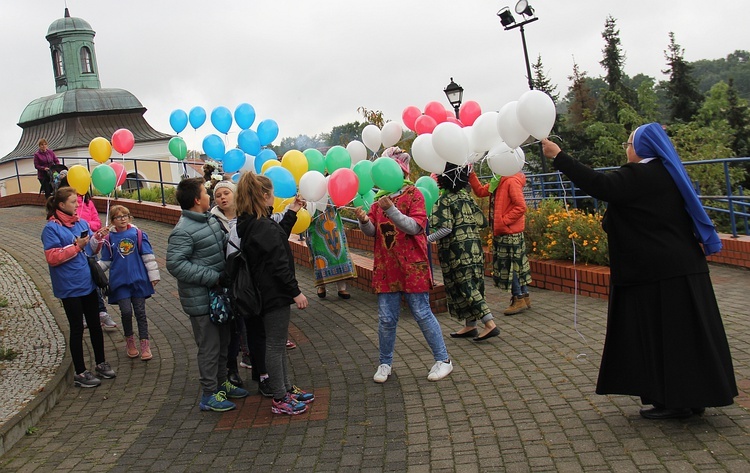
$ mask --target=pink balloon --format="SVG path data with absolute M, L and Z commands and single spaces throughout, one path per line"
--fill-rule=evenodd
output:
M 118 153 L 125 154 L 132 150 L 134 143 L 134 138 L 133 134 L 130 130 L 122 128 L 115 131 L 112 136 L 112 146 Z
M 447 117 L 446 121 L 452 123 L 459 125 L 462 129 L 465 125 L 461 121 L 452 116 L 448 117 Z
M 441 123 L 446 121 L 446 111 L 443 105 L 438 102 L 434 101 L 428 103 L 425 108 L 425 114 L 433 118 L 437 124 Z
M 417 134 L 431 133 L 438 124 L 434 118 L 428 115 L 421 115 L 415 122 L 415 130 Z
M 474 122 L 481 114 L 481 109 L 478 103 L 474 101 L 467 101 L 461 106 L 459 114 L 460 118 L 462 122 L 465 126 L 472 126 Z
M 339 168 L 331 174 L 328 180 L 328 191 L 330 198 L 334 205 L 338 207 L 343 206 L 349 203 L 357 196 L 359 184 L 359 179 L 353 170 L 346 168 Z
M 121 163 L 112 161 L 109 165 L 115 172 L 116 178 L 116 186 L 120 186 L 124 183 L 127 178 L 127 172 L 125 168 Z
M 405 126 L 410 130 L 415 131 L 415 121 L 423 114 L 417 107 L 413 106 L 407 106 L 402 113 L 402 120 Z

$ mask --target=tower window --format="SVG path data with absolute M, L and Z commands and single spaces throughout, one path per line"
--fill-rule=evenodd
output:
M 55 77 L 60 77 L 64 76 L 65 72 L 64 67 L 62 55 L 59 50 L 53 50 L 53 62 Z
M 81 67 L 82 73 L 92 73 L 94 72 L 93 68 L 91 50 L 85 46 L 81 48 L 80 53 Z

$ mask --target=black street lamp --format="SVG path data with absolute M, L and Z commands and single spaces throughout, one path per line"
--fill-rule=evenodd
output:
M 456 119 L 459 119 L 459 110 L 462 102 L 462 98 L 464 89 L 459 85 L 454 82 L 451 76 L 450 83 L 445 87 L 444 91 L 450 104 L 454 108 Z
M 534 89 L 530 66 L 526 42 L 524 26 L 530 23 L 538 20 L 534 12 L 533 8 L 529 5 L 527 0 L 519 0 L 515 7 L 515 12 L 523 17 L 524 21 L 517 23 L 509 9 L 509 7 L 505 7 L 497 13 L 505 30 L 511 30 L 516 28 L 520 28 L 529 88 L 530 90 Z
M 498 11 L 497 15 L 500 19 L 501 23 L 505 30 L 511 30 L 516 28 L 520 28 L 523 49 L 529 89 L 533 90 L 534 88 L 526 42 L 524 26 L 538 20 L 533 9 L 529 4 L 527 0 L 519 0 L 515 6 L 515 12 L 523 17 L 524 21 L 517 23 L 508 6 Z M 547 164 L 540 150 L 540 156 L 543 173 L 547 173 Z

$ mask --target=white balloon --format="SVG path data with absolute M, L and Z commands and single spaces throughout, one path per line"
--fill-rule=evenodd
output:
M 313 215 L 314 217 L 316 210 L 316 202 L 309 200 L 306 203 L 306 208 L 312 217 Z
M 245 162 L 243 166 L 241 167 L 240 171 L 241 173 L 248 172 L 255 172 L 255 165 L 254 167 L 255 156 L 249 155 L 250 154 L 245 154 Z
M 320 171 L 312 170 L 304 173 L 300 179 L 299 184 L 299 191 L 301 196 L 308 201 L 316 201 L 321 199 L 325 194 L 327 190 L 326 182 L 326 178 Z
M 516 148 L 529 138 L 529 132 L 523 128 L 516 117 L 517 101 L 513 101 L 502 107 L 498 114 L 497 121 L 497 132 L 510 148 Z
M 540 140 L 548 137 L 556 119 L 556 112 L 553 100 L 544 92 L 537 90 L 529 90 L 519 98 L 516 110 L 516 116 L 519 123 L 527 132 L 535 138 Z
M 493 143 L 499 138 L 497 126 L 498 113 L 493 111 L 489 112 L 485 112 L 477 118 L 472 126 L 472 139 L 473 147 L 472 151 L 480 153 L 483 153 L 489 150 Z
M 487 162 L 493 173 L 503 176 L 510 176 L 519 172 L 522 168 L 524 163 L 523 158 L 519 159 L 518 150 L 510 148 L 506 143 L 501 141 L 497 143 L 489 150 Z
M 444 122 L 437 125 L 432 134 L 432 144 L 436 153 L 446 161 L 460 166 L 466 164 L 467 158 L 469 154 L 468 141 L 460 126 L 454 123 L 448 122 Z
M 424 170 L 431 173 L 443 173 L 445 168 L 446 163 L 444 159 L 438 155 L 433 146 L 432 141 L 432 134 L 426 133 L 416 137 L 412 145 L 412 155 L 416 163 Z
M 400 141 L 403 133 L 403 129 L 399 123 L 394 121 L 390 121 L 384 125 L 381 131 L 381 140 L 384 147 L 386 148 L 390 147 L 394 145 L 399 141 Z
M 368 154 L 365 146 L 361 141 L 354 140 L 347 144 L 346 148 L 349 153 L 351 157 L 351 164 L 353 165 L 360 161 L 367 159 Z
M 372 151 L 376 153 L 379 149 L 381 144 L 381 131 L 376 125 L 370 124 L 363 129 L 362 134 L 362 140 L 366 147 Z

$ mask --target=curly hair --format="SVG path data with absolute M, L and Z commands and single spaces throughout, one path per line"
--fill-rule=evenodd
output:
M 450 192 L 457 192 L 465 188 L 468 184 L 468 167 L 464 166 L 460 167 L 452 163 L 446 163 L 443 174 L 442 174 L 437 177 L 437 181 L 440 188 L 448 190 Z

